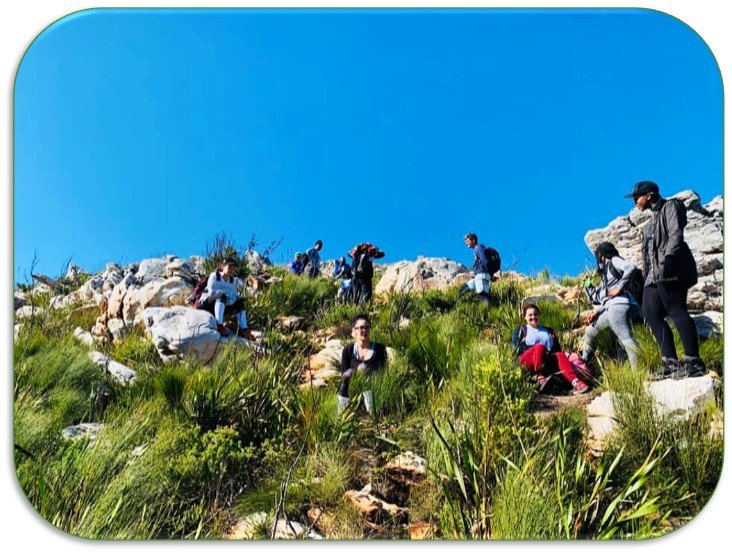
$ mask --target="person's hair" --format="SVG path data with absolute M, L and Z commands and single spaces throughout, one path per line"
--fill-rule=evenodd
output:
M 530 309 L 535 309 L 538 315 L 540 315 L 540 310 L 538 306 L 532 303 L 525 303 L 522 308 L 522 312 L 524 317 L 526 316 L 526 312 Z
M 371 325 L 371 323 L 370 319 L 367 314 L 363 313 L 358 314 L 352 318 L 351 323 L 352 327 L 355 327 L 357 322 L 360 320 L 363 320 L 370 325 Z
M 467 239 L 469 239 L 472 243 L 473 241 L 477 242 L 478 239 L 476 234 L 474 233 L 467 233 L 464 238 Z
M 597 264 L 599 269 L 601 261 L 600 258 L 602 256 L 608 259 L 612 259 L 614 257 L 619 256 L 619 252 L 613 244 L 609 242 L 603 242 L 597 246 L 594 252 L 596 259 Z
M 318 239 L 315 243 L 314 246 L 318 246 L 319 245 L 322 249 L 323 244 L 322 240 Z
M 227 257 L 220 263 L 219 268 L 221 271 L 227 265 L 232 265 L 238 268 L 238 264 L 236 260 L 232 257 Z

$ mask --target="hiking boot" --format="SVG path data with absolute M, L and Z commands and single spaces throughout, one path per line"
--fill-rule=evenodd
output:
M 587 393 L 590 391 L 590 386 L 586 383 L 577 378 L 572 381 L 573 395 L 579 395 Z
M 482 292 L 477 295 L 480 301 L 487 303 L 491 302 L 490 301 L 490 298 L 487 292 Z
M 697 377 L 706 375 L 707 371 L 705 364 L 702 359 L 698 357 L 685 356 L 681 359 L 680 364 L 686 377 Z
M 237 336 L 244 339 L 249 341 L 256 342 L 256 337 L 254 336 L 249 328 L 239 328 L 237 332 Z
M 680 374 L 682 370 L 681 366 L 678 360 L 673 358 L 662 358 L 662 363 L 660 368 L 653 370 L 649 373 L 649 380 L 656 381 L 671 378 L 681 378 Z
M 218 324 L 220 325 L 217 325 L 217 330 L 223 338 L 224 337 L 228 337 L 232 335 L 232 331 L 222 324 Z

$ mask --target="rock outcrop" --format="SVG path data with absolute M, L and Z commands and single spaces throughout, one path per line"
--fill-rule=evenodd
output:
M 170 362 L 182 359 L 185 356 L 190 356 L 200 363 L 208 363 L 214 356 L 218 349 L 221 337 L 217 330 L 217 324 L 215 318 L 205 311 L 179 306 L 170 308 L 146 308 L 142 314 L 142 320 L 159 354 L 164 362 Z
M 658 417 L 669 417 L 687 419 L 694 417 L 703 411 L 706 405 L 714 402 L 714 390 L 719 385 L 719 381 L 710 375 L 699 377 L 687 378 L 678 380 L 670 379 L 646 383 L 646 390 L 653 400 L 654 411 Z M 602 451 L 605 442 L 610 434 L 614 432 L 617 424 L 615 406 L 617 392 L 604 392 L 590 403 L 587 407 L 591 443 L 595 451 Z
M 712 312 L 722 314 L 723 276 L 723 211 L 722 198 L 718 196 L 706 205 L 701 204 L 699 196 L 695 192 L 687 190 L 670 197 L 681 200 L 687 208 L 687 225 L 684 232 L 686 240 L 695 258 L 699 275 L 699 282 L 689 290 L 688 301 L 690 312 L 697 314 Z M 651 219 L 651 213 L 633 208 L 628 215 L 618 217 L 604 228 L 588 231 L 583 239 L 592 252 L 601 242 L 608 241 L 616 246 L 621 256 L 634 262 L 638 267 L 642 268 L 642 248 L 641 244 L 643 228 Z
M 383 295 L 392 292 L 413 293 L 436 289 L 443 290 L 457 284 L 461 284 L 469 280 L 472 274 L 465 266 L 447 258 L 428 258 L 419 256 L 416 261 L 402 261 L 389 265 L 374 289 L 375 295 Z

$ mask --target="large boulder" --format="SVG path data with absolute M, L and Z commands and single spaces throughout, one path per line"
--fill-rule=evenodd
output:
M 689 290 L 688 305 L 691 313 L 714 312 L 722 313 L 723 265 L 723 206 L 721 197 L 716 197 L 709 203 L 703 206 L 697 193 L 687 190 L 670 197 L 680 199 L 687 208 L 687 225 L 685 229 L 685 238 L 695 258 L 699 275 L 699 282 Z M 642 237 L 643 229 L 651 219 L 650 211 L 642 212 L 634 207 L 629 213 L 613 220 L 605 228 L 588 231 L 584 238 L 586 244 L 592 252 L 602 242 L 609 241 L 617 247 L 621 256 L 634 262 L 638 267 L 642 269 Z
M 159 354 L 164 362 L 172 362 L 188 356 L 203 364 L 208 363 L 215 355 L 219 347 L 221 336 L 217 330 L 217 323 L 214 317 L 206 311 L 180 306 L 169 308 L 163 308 L 157 307 L 145 309 L 142 313 L 142 320 Z
M 715 401 L 715 389 L 720 382 L 709 375 L 705 376 L 681 379 L 680 380 L 666 379 L 645 384 L 646 391 L 653 399 L 655 413 L 659 417 L 669 417 L 687 420 L 698 415 L 704 410 L 706 405 Z M 606 439 L 616 428 L 616 413 L 614 404 L 616 400 L 616 393 L 608 391 L 595 398 L 587 407 L 588 421 L 590 428 L 590 438 L 594 449 L 600 451 Z
M 443 290 L 455 285 L 465 283 L 471 275 L 468 269 L 463 265 L 446 258 L 428 258 L 419 256 L 416 261 L 401 261 L 388 266 L 376 286 L 374 291 L 376 295 L 383 295 L 392 292 L 423 292 L 429 290 Z
M 260 273 L 264 271 L 268 266 L 272 265 L 271 261 L 265 256 L 263 256 L 254 250 L 248 250 L 245 255 L 244 258 L 247 264 L 249 271 L 254 274 Z
M 151 281 L 138 288 L 134 286 L 130 288 L 124 298 L 121 316 L 128 327 L 136 325 L 143 310 L 149 307 L 165 307 L 185 305 L 185 299 L 192 293 L 192 287 L 189 281 L 178 276 Z

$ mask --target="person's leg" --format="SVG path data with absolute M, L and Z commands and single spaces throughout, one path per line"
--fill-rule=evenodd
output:
M 630 304 L 614 304 L 607 309 L 609 323 L 613 331 L 620 341 L 626 351 L 631 366 L 634 370 L 637 366 L 639 346 L 632 335 L 631 320 L 631 312 L 633 308 Z
M 558 369 L 568 382 L 574 384 L 575 380 L 579 380 L 579 377 L 575 370 L 573 365 L 569 361 L 565 353 L 563 352 L 558 352 L 551 354 L 548 357 L 551 362 L 555 363 Z M 547 364 L 549 366 L 549 360 Z
M 677 360 L 677 355 L 671 330 L 665 320 L 668 313 L 661 297 L 657 286 L 648 286 L 644 288 L 643 301 L 643 314 L 661 351 L 663 358 Z
M 216 300 L 214 306 L 214 316 L 216 320 L 219 325 L 223 325 L 225 310 L 225 303 L 220 300 Z
M 372 278 L 368 278 L 370 279 L 364 279 L 363 286 L 364 293 L 363 294 L 363 302 L 367 302 L 371 299 L 372 295 Z
M 685 355 L 690 357 L 699 358 L 699 347 L 698 334 L 695 323 L 689 314 L 687 307 L 687 299 L 688 289 L 675 283 L 660 283 L 658 289 L 658 294 L 666 308 L 669 317 L 672 321 L 680 336 L 684 350 Z
M 544 369 L 544 365 L 547 357 L 547 350 L 543 345 L 539 344 L 531 347 L 519 356 L 518 359 L 519 364 L 530 373 L 539 373 Z
M 581 357 L 586 363 L 594 350 L 593 344 L 595 339 L 602 329 L 603 329 L 610 325 L 608 317 L 608 311 L 604 310 L 600 315 L 594 324 L 588 326 L 583 337 L 583 347 Z
M 341 383 L 339 387 L 338 394 L 338 410 L 340 414 L 348 403 L 349 399 L 349 392 L 350 380 L 355 370 L 353 369 L 347 369 L 343 374 Z

